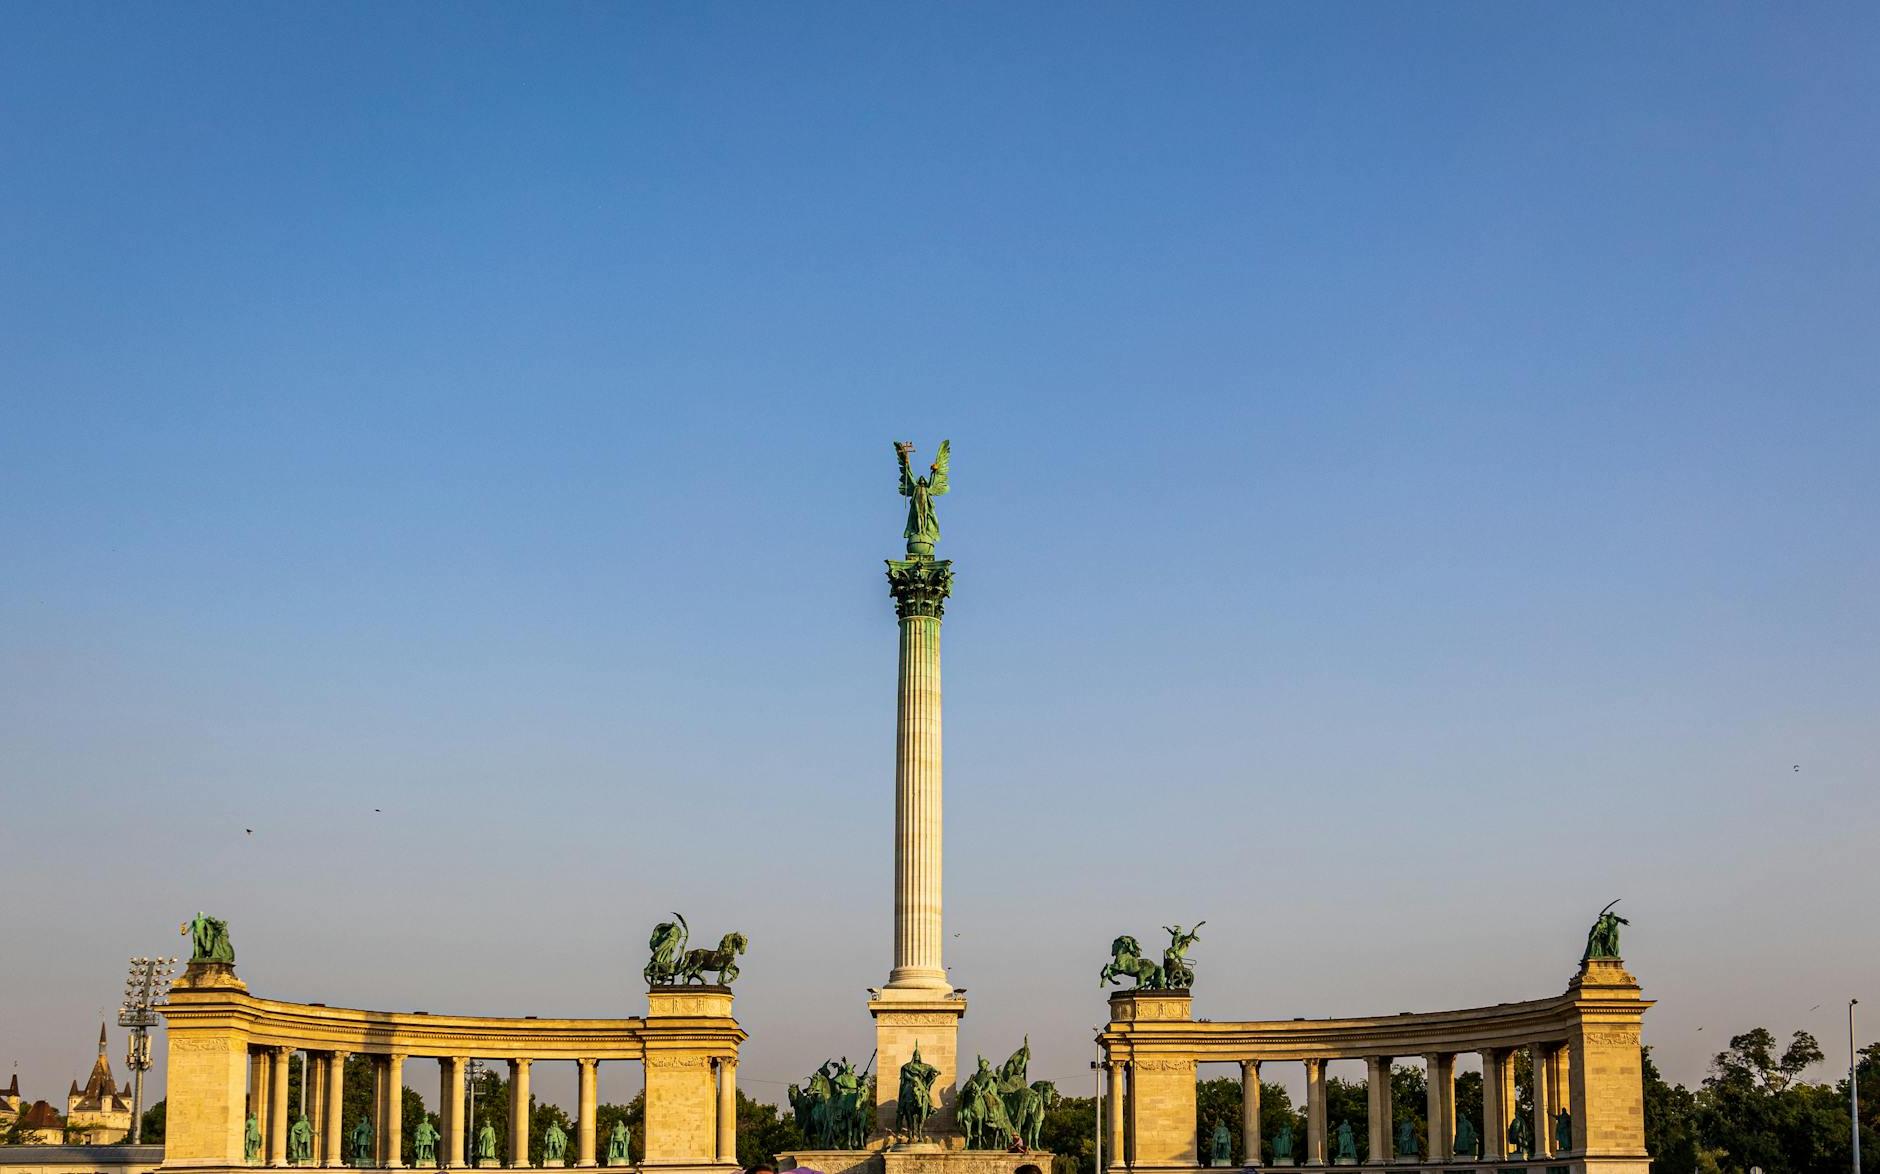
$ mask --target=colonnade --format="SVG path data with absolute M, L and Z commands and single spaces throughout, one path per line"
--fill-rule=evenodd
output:
M 538 1064 L 564 1062 L 576 1065 L 578 1109 L 565 1166 L 623 1165 L 605 1158 L 606 1139 L 596 1135 L 601 1064 L 632 1060 L 643 1064 L 645 1116 L 635 1139 L 644 1154 L 637 1164 L 669 1174 L 727 1174 L 737 1167 L 736 1064 L 744 1033 L 731 1015 L 732 994 L 725 988 L 656 988 L 649 992 L 647 1016 L 621 1019 L 520 1019 L 364 1011 L 254 998 L 228 964 L 196 964 L 173 986 L 163 1010 L 169 1030 L 169 1082 L 164 1169 L 246 1166 L 245 1128 L 250 1112 L 259 1126 L 262 1143 L 254 1164 L 289 1166 L 291 1131 L 302 1109 L 287 1098 L 290 1056 L 301 1054 L 311 1146 L 305 1165 L 402 1168 L 407 1144 L 402 1111 L 408 1064 L 435 1061 L 439 1092 L 434 1165 L 446 1168 L 530 1165 L 530 1086 Z M 508 1122 L 505 1150 L 492 1160 L 475 1156 L 475 1125 L 465 1101 L 473 1058 L 507 1065 L 508 1104 L 476 1108 L 485 1120 L 499 1112 Z M 371 1153 L 361 1161 L 350 1140 L 357 1122 L 343 1119 L 349 1080 L 370 1079 Z M 370 1060 L 369 1078 L 361 1072 L 360 1057 Z
M 1480 1120 L 1471 1123 L 1480 1150 L 1460 1155 L 1456 1150 L 1456 1052 L 1425 1053 L 1426 1095 L 1422 1109 L 1426 1139 L 1420 1152 L 1398 1153 L 1394 1131 L 1396 1107 L 1391 1079 L 1396 1056 L 1366 1056 L 1366 1164 L 1397 1162 L 1504 1161 L 1514 1154 L 1509 1131 L 1516 1103 L 1514 1048 L 1485 1048 L 1480 1051 L 1484 1087 Z M 1523 1156 L 1535 1161 L 1578 1152 L 1578 1134 L 1570 1131 L 1566 1147 L 1558 1145 L 1557 1115 L 1564 1111 L 1572 1121 L 1567 1041 L 1545 1040 L 1526 1045 L 1533 1072 L 1530 1148 Z M 1336 1165 L 1326 1099 L 1327 1058 L 1304 1059 L 1306 1131 L 1293 1141 L 1293 1153 L 1273 1159 L 1276 1165 Z M 1128 1126 L 1130 1061 L 1106 1060 L 1106 1110 L 1104 1147 L 1113 1169 L 1135 1166 Z M 1239 1060 L 1242 1097 L 1240 1124 L 1245 1166 L 1264 1164 L 1261 1101 L 1262 1059 Z
M 1560 997 L 1467 1010 L 1353 1019 L 1228 1022 L 1192 1019 L 1187 991 L 1131 991 L 1111 996 L 1111 1021 L 1098 1036 L 1105 1069 L 1105 1156 L 1111 1171 L 1178 1171 L 1204 1166 L 1196 1133 L 1196 1074 L 1199 1063 L 1238 1062 L 1242 1086 L 1242 1136 L 1247 1165 L 1262 1165 L 1261 1074 L 1270 1064 L 1300 1063 L 1305 1075 L 1305 1128 L 1275 1165 L 1330 1166 L 1352 1161 L 1337 1157 L 1327 1098 L 1327 1065 L 1335 1061 L 1362 1061 L 1367 1073 L 1365 1164 L 1529 1161 L 1574 1174 L 1648 1174 L 1643 1139 L 1642 1070 L 1638 1029 L 1648 1002 L 1616 958 L 1587 961 Z M 1419 1055 L 1426 1065 L 1425 1142 L 1420 1153 L 1397 1153 L 1391 1073 L 1395 1059 Z M 1484 1073 L 1481 1118 L 1467 1123 L 1480 1148 L 1457 1152 L 1456 1057 L 1477 1053 Z M 1526 1146 L 1518 1156 L 1509 1142 L 1516 1107 L 1515 1060 L 1524 1051 L 1532 1063 L 1531 1116 L 1523 1121 Z M 1557 1129 L 1566 1113 L 1564 1145 Z
M 346 1061 L 354 1054 L 343 1050 L 300 1050 L 305 1114 L 312 1133 L 307 1161 L 295 1163 L 290 1156 L 289 1132 L 302 1107 L 288 1103 L 290 1061 L 296 1050 L 284 1045 L 249 1048 L 248 1111 L 255 1117 L 263 1140 L 254 1165 L 395 1168 L 405 1167 L 402 1102 L 407 1054 L 370 1054 L 373 1094 L 369 1106 L 374 1148 L 370 1160 L 360 1161 L 349 1141 L 354 1123 L 344 1120 Z M 439 1084 L 436 1155 L 431 1165 L 444 1169 L 479 1166 L 527 1167 L 531 1141 L 529 1103 L 534 1060 L 528 1057 L 506 1057 L 509 1096 L 500 1110 L 507 1124 L 505 1151 L 493 1160 L 478 1163 L 468 1077 L 472 1056 L 436 1056 Z M 624 1159 L 606 1161 L 596 1132 L 600 1058 L 577 1056 L 577 1110 L 570 1157 L 562 1164 L 580 1167 L 630 1164 Z M 736 1164 L 736 1062 L 728 1058 L 713 1059 L 713 1155 L 724 1164 Z

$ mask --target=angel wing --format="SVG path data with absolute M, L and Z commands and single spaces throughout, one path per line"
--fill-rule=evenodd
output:
M 931 476 L 929 484 L 929 494 L 935 496 L 946 494 L 949 488 L 948 475 L 950 460 L 950 440 L 942 440 L 936 458 L 931 467 Z

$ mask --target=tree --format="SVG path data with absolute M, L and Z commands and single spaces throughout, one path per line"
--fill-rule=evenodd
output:
M 1653 1174 L 1696 1174 L 1699 1149 L 1696 1131 L 1697 1099 L 1688 1089 L 1669 1084 L 1664 1080 L 1651 1055 L 1651 1049 L 1642 1048 L 1642 1060 L 1646 1149 L 1651 1156 Z
M 746 1170 L 762 1161 L 775 1165 L 780 1154 L 806 1148 L 807 1144 L 792 1113 L 781 1111 L 777 1105 L 752 1100 L 740 1090 L 737 1094 L 737 1129 L 738 1161 Z
M 141 1120 L 141 1141 L 145 1144 L 162 1144 L 165 1139 L 165 1129 L 167 1117 L 166 1100 L 160 1099 L 144 1110 Z
M 1826 1169 L 1834 1151 L 1831 1139 L 1833 1110 L 1816 1091 L 1822 1087 L 1798 1083 L 1802 1071 L 1823 1058 L 1818 1044 L 1807 1032 L 1796 1032 L 1787 1047 L 1778 1055 L 1774 1035 L 1762 1027 L 1731 1037 L 1727 1050 L 1717 1053 L 1699 1095 L 1697 1120 L 1702 1143 L 1725 1152 L 1725 1166 L 1744 1169 L 1759 1165 L 1766 1170 L 1803 1172 Z M 1843 1133 L 1846 1119 L 1844 1108 L 1841 1115 Z
M 1098 1122 L 1095 1097 L 1062 1097 L 1056 1105 L 1047 1111 L 1040 1132 L 1040 1145 L 1054 1155 L 1054 1174 L 1096 1174 L 1095 1150 Z

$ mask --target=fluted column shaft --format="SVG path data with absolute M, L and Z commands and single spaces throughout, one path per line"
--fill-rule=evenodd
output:
M 383 1157 L 382 1165 L 389 1168 L 402 1167 L 402 1107 L 403 1067 L 406 1057 L 402 1054 L 392 1054 L 385 1057 L 383 1071 L 383 1091 L 381 1136 Z
M 1428 1158 L 1432 1161 L 1447 1161 L 1452 1155 L 1454 1140 L 1454 1055 L 1439 1053 L 1426 1056 L 1426 1129 Z
M 439 1168 L 460 1166 L 464 1164 L 465 1102 L 465 1074 L 468 1057 L 455 1056 L 440 1058 L 440 1134 L 437 1145 Z
M 1369 1057 L 1367 1061 L 1367 1100 L 1368 1152 L 1367 1159 L 1368 1163 L 1386 1163 L 1391 1159 L 1393 1142 L 1392 1129 L 1393 1108 L 1391 1082 L 1391 1057 Z
M 597 1134 L 596 1118 L 598 1097 L 597 1086 L 597 1059 L 578 1059 L 578 1091 L 577 1152 L 576 1165 L 580 1167 L 592 1167 L 596 1165 Z
M 942 959 L 942 704 L 940 665 L 940 617 L 911 613 L 900 620 L 896 765 L 895 939 L 890 986 L 951 990 Z
M 1512 1075 L 1510 1053 L 1504 1049 L 1488 1049 L 1481 1052 L 1483 1075 L 1483 1128 L 1481 1132 L 1483 1159 L 1498 1161 L 1507 1156 L 1507 1128 L 1510 1120 L 1513 1098 L 1507 1095 Z

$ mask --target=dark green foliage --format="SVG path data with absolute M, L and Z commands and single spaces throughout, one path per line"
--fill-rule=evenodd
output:
M 751 1100 L 741 1090 L 737 1094 L 738 1135 L 738 1161 L 746 1170 L 761 1161 L 775 1165 L 780 1155 L 805 1148 L 806 1142 L 792 1114 L 772 1104 Z
M 144 1110 L 142 1115 L 141 1140 L 143 1144 L 159 1144 L 165 1141 L 165 1129 L 167 1117 L 167 1100 L 159 1100 Z
M 1056 1106 L 1047 1111 L 1039 1136 L 1041 1146 L 1054 1155 L 1053 1174 L 1095 1174 L 1095 1155 L 1097 1120 L 1095 1097 L 1062 1097 Z

